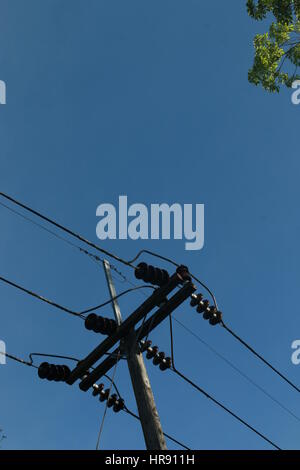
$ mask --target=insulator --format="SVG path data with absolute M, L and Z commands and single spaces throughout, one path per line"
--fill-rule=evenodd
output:
M 185 281 L 189 281 L 191 280 L 191 276 L 189 272 L 188 267 L 183 265 L 180 265 L 176 270 L 176 272 L 180 275 L 184 282 Z
M 146 263 L 142 262 L 140 263 L 139 263 L 135 270 L 135 277 L 138 279 L 143 279 L 146 273 L 148 265 Z
M 164 370 L 171 368 L 172 364 L 172 360 L 171 357 L 166 357 L 166 359 L 165 357 L 161 363 L 160 363 L 159 367 L 162 371 L 166 371 Z
M 101 390 L 99 396 L 100 394 L 99 398 L 100 402 L 106 401 L 109 396 L 110 390 L 108 389 L 105 390 Z
M 193 307 L 194 307 L 200 303 L 203 298 L 203 294 L 199 293 L 200 294 L 192 294 L 191 297 L 190 305 Z
M 212 326 L 214 326 L 221 322 L 222 318 L 222 313 L 220 311 L 216 311 L 210 319 L 209 322 Z
M 61 372 L 60 371 L 60 375 L 61 379 L 59 380 L 65 381 L 67 380 L 71 372 L 68 366 L 64 365 L 60 365 L 62 366 L 56 366 L 59 367 Z
M 38 369 L 38 376 L 42 379 L 46 379 L 49 373 L 50 365 L 48 362 L 44 362 L 42 363 L 41 363 Z
M 108 319 L 101 316 L 98 316 L 98 317 L 95 330 L 93 331 L 103 334 L 107 334 L 109 329 Z
M 147 359 L 151 359 L 158 353 L 159 349 L 157 346 L 152 346 L 154 347 L 149 347 L 147 351 L 146 357 Z
M 85 320 L 85 328 L 89 330 L 94 330 L 98 317 L 95 313 L 92 313 L 88 315 Z
M 150 340 L 146 340 L 148 341 L 141 340 L 141 352 L 145 352 L 150 346 L 151 348 L 152 341 Z
M 70 370 L 68 366 L 64 365 L 58 365 L 50 364 L 46 362 L 44 362 L 39 366 L 38 370 L 38 374 L 40 378 L 49 380 L 50 381 L 54 380 L 55 381 L 66 381 L 69 376 L 71 371 Z
M 104 388 L 104 384 L 102 383 L 98 384 L 94 384 L 93 386 L 93 390 L 92 395 L 95 396 L 99 395 Z
M 113 333 L 116 330 L 117 326 L 115 320 L 108 318 L 104 318 L 93 313 L 88 315 L 85 321 L 85 327 L 89 330 L 91 330 L 97 333 L 106 334 L 108 335 Z
M 158 365 L 162 362 L 165 357 L 165 353 L 164 352 L 160 352 L 156 354 L 153 359 L 153 363 L 154 365 Z
M 209 301 L 207 300 L 201 300 L 196 310 L 197 310 L 198 313 L 203 313 L 209 306 Z
M 145 282 L 150 282 L 151 284 L 161 286 L 165 284 L 169 281 L 169 275 L 167 271 L 163 269 L 157 268 L 151 265 L 147 265 L 146 263 L 142 262 L 136 267 L 135 271 L 135 275 L 137 279 L 141 279 Z
M 113 411 L 117 413 L 123 409 L 124 409 L 125 405 L 125 403 L 123 399 L 119 398 L 115 403 L 113 406 Z
M 110 395 L 107 401 L 107 404 L 108 408 L 112 407 L 117 401 L 118 398 L 116 394 L 111 394 L 113 395 Z
M 208 307 L 203 314 L 203 318 L 206 320 L 211 319 L 216 312 L 217 311 L 216 307 L 212 306 L 210 307 Z
M 57 380 L 57 372 L 56 365 L 52 364 L 50 364 L 49 370 L 47 378 L 49 381 L 56 380 Z

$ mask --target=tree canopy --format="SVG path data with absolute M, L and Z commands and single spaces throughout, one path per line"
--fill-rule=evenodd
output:
M 254 46 L 255 52 L 253 65 L 248 74 L 249 82 L 256 85 L 260 85 L 269 92 L 278 92 L 283 84 L 290 87 L 295 80 L 300 78 L 297 72 L 300 65 L 300 0 L 247 0 L 247 6 L 248 14 L 257 21 L 261 21 L 270 18 L 269 30 L 263 34 L 257 34 L 254 39 Z

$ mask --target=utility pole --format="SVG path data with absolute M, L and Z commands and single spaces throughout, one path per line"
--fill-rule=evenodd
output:
M 138 332 L 133 329 L 131 329 L 127 336 L 122 341 L 122 352 L 124 351 L 126 355 L 128 367 L 138 409 L 147 450 L 166 450 L 167 448 L 153 394 L 150 382 L 144 362 L 143 357 L 139 349 L 139 345 L 137 339 Z M 116 293 L 111 274 L 110 265 L 108 261 L 104 259 L 103 264 L 110 295 L 113 300 L 112 305 L 117 324 L 120 326 L 122 322 L 122 318 L 119 305 L 116 298 Z

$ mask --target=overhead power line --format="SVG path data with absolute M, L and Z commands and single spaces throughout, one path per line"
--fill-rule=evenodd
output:
M 220 324 L 229 334 L 237 340 L 253 354 L 258 358 L 274 372 L 279 376 L 294 389 L 300 393 L 300 388 L 297 386 L 276 368 L 261 355 L 251 346 L 247 343 L 238 335 L 226 325 L 223 319 L 223 314 L 215 307 L 211 307 L 208 300 L 203 298 L 202 292 L 198 294 L 192 296 L 190 304 L 192 307 L 196 307 L 197 312 L 202 314 L 205 320 L 209 320 L 209 324 L 213 326 Z
M 176 374 L 206 397 L 233 417 L 249 429 L 271 445 L 278 450 L 281 450 L 280 447 L 263 434 L 256 429 L 247 422 L 216 399 L 202 388 L 200 387 L 176 368 L 174 358 L 174 344 L 172 323 L 172 319 L 171 315 L 169 316 L 170 322 L 171 351 L 172 365 L 171 370 Z
M 143 253 L 147 253 L 151 255 L 166 261 L 172 264 L 177 267 L 179 267 L 179 264 L 168 258 L 151 251 L 147 250 L 141 250 L 136 256 L 133 260 L 127 261 L 116 255 L 104 249 L 99 247 L 99 246 L 64 226 L 46 216 L 26 205 L 6 194 L 0 191 L 0 195 L 14 204 L 22 208 L 63 231 L 76 238 L 82 242 L 88 245 L 109 257 L 114 259 L 119 262 L 134 269 L 135 269 L 133 262 Z M 191 274 L 192 278 L 206 289 L 209 293 L 213 299 L 214 303 L 217 309 L 217 302 L 215 296 L 211 290 L 200 280 L 195 276 Z
M 6 352 L 2 351 L 0 351 L 0 354 L 3 355 L 8 358 L 24 365 L 36 368 L 37 370 L 38 368 L 31 362 L 33 361 L 29 362 L 27 361 L 10 354 Z
M 235 371 L 242 377 L 264 394 L 267 398 L 271 400 L 299 422 L 300 422 L 300 418 L 288 408 L 284 404 L 278 400 L 261 386 L 258 384 L 239 368 L 236 366 L 222 354 L 209 344 L 205 341 L 196 333 L 190 329 L 175 317 L 173 319 L 178 325 L 184 329 L 195 338 L 215 355 L 224 362 Z
M 99 247 L 99 246 L 66 227 L 44 215 L 28 206 L 20 202 L 6 194 L 0 191 L 0 196 L 1 196 L 13 203 L 38 217 L 72 236 L 76 238 L 82 242 L 90 246 L 100 252 L 111 258 L 112 258 L 121 263 L 132 268 L 135 268 L 131 263 L 126 261 L 118 256 L 104 249 Z
M 96 255 L 83 248 L 75 243 L 74 243 L 67 238 L 60 235 L 56 232 L 52 230 L 37 222 L 31 218 L 12 208 L 0 201 L 0 205 L 12 213 L 32 224 L 40 229 L 53 236 L 86 255 L 93 261 L 97 264 L 101 262 L 102 264 L 103 259 Z M 111 264 L 111 269 L 117 273 L 124 281 L 128 281 L 125 275 L 115 266 Z
M 94 307 L 85 310 L 81 312 L 77 312 L 61 305 L 46 298 L 38 294 L 33 291 L 21 286 L 20 285 L 1 276 L 0 277 L 0 281 L 1 281 L 29 295 L 62 311 L 71 315 L 85 319 L 84 314 L 88 313 L 95 310 L 99 309 L 107 305 L 112 302 L 116 299 L 125 295 L 131 292 L 142 289 L 149 288 L 154 289 L 153 286 L 144 285 L 131 288 L 124 291 L 114 298 L 106 301 Z
M 294 389 L 298 392 L 300 392 L 300 388 L 297 386 L 269 362 L 252 347 L 247 343 L 238 335 L 232 330 L 222 321 L 221 326 L 232 336 L 238 341 L 266 365 Z
M 141 285 L 143 286 L 139 286 L 128 289 L 124 291 L 112 298 L 96 306 L 80 312 L 82 315 L 99 309 L 113 302 L 128 293 L 141 289 L 149 288 L 153 290 L 155 290 L 154 286 L 146 285 Z
M 233 417 L 249 429 L 278 450 L 281 450 L 281 448 L 263 434 L 256 429 L 243 419 L 241 418 L 220 402 L 213 397 L 202 388 L 200 387 L 178 370 L 173 367 L 172 371 L 176 374 L 206 397 Z
M 21 291 L 50 305 L 69 314 L 74 316 L 81 317 L 81 314 L 67 308 L 57 303 L 47 299 L 44 297 L 40 295 L 13 282 L 1 276 L 0 277 L 0 281 L 1 281 Z

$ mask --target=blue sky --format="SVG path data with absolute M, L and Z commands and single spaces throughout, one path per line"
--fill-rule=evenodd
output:
M 129 259 L 142 247 L 165 254 L 187 265 L 214 290 L 226 322 L 292 380 L 299 384 L 299 369 L 291 363 L 291 343 L 300 336 L 297 302 L 299 271 L 299 152 L 298 125 L 300 106 L 292 106 L 289 89 L 273 96 L 247 83 L 247 71 L 253 59 L 252 40 L 255 33 L 265 28 L 248 18 L 244 1 L 212 2 L 165 0 L 139 1 L 27 0 L 0 0 L 0 79 L 7 83 L 7 104 L 0 107 L 1 190 L 45 213 L 96 242 L 96 207 L 103 202 L 117 203 L 119 195 L 126 194 L 130 203 L 205 203 L 205 246 L 200 252 L 185 251 L 183 241 L 105 241 L 101 246 Z M 104 406 L 89 394 L 67 385 L 41 381 L 34 370 L 10 361 L 0 368 L 0 423 L 8 437 L 2 445 L 7 449 L 94 449 Z M 1 232 L 0 237 L 1 275 L 8 278 L 66 306 L 80 311 L 109 297 L 102 270 L 83 255 L 0 207 Z M 283 448 L 299 448 L 299 423 L 176 324 L 174 333 L 177 367 Z M 268 449 L 268 445 L 170 372 L 162 373 L 149 362 L 146 363 L 164 430 L 194 449 Z M 85 330 L 81 322 L 3 284 L 0 288 L 1 304 L 1 339 L 7 343 L 7 351 L 24 358 L 33 351 L 71 355 L 82 358 L 102 339 Z M 218 327 L 212 328 L 186 304 L 177 311 L 175 316 L 296 414 L 299 408 L 299 396 Z M 129 416 L 108 411 L 100 446 L 106 449 L 141 449 L 145 447 L 139 424 Z M 136 409 L 125 362 L 117 367 L 116 380 L 129 408 Z M 150 336 L 162 351 L 171 352 L 167 321 Z M 120 300 L 124 319 L 144 298 L 136 293 Z M 120 267 L 134 283 L 133 271 Z M 116 281 L 119 292 L 128 286 Z M 113 315 L 110 307 L 102 314 Z

